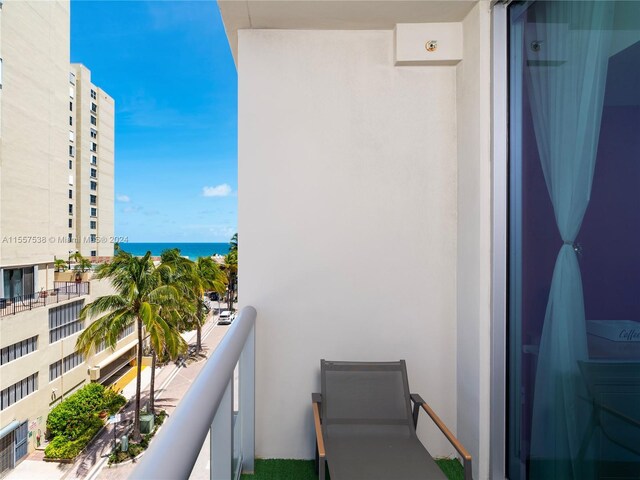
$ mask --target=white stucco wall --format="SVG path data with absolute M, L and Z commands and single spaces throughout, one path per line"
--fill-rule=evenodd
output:
M 458 164 L 457 292 L 457 403 L 457 423 L 459 439 L 471 453 L 474 461 L 474 479 L 489 479 L 490 374 L 491 254 L 491 172 L 490 149 L 491 116 L 490 89 L 490 9 L 488 1 L 480 1 L 467 16 L 464 21 L 463 61 L 457 67 Z
M 239 30 L 239 235 L 242 240 L 239 273 L 241 303 L 257 307 L 256 455 L 263 457 L 312 458 L 313 434 L 310 393 L 319 390 L 319 359 L 407 360 L 412 391 L 421 393 L 455 432 L 456 428 L 456 354 L 457 350 L 456 317 L 457 191 L 456 66 L 393 67 L 393 31 L 325 31 Z M 434 455 L 452 454 L 451 446 L 422 417 L 419 432 Z
M 2 119 L 0 138 L 0 266 L 31 265 L 52 262 L 54 257 L 66 258 L 69 249 L 66 241 L 68 210 L 68 173 L 67 156 L 69 140 L 68 120 L 69 106 L 68 70 L 70 37 L 69 19 L 70 5 L 68 0 L 42 2 L 6 1 L 2 4 L 1 28 L 2 58 Z

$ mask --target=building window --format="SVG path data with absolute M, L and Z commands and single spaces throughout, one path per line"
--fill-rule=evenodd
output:
M 73 111 L 73 102 L 69 102 L 70 110 L 71 111 Z
M 62 375 L 62 361 L 60 360 L 50 365 L 49 370 L 49 380 L 50 382 L 59 377 Z
M 0 410 L 3 410 L 14 404 L 38 389 L 38 373 L 36 372 L 28 377 L 6 388 L 0 392 Z
M 96 257 L 97 255 L 97 251 L 95 250 L 91 250 L 90 252 L 90 256 L 92 257 Z
M 73 161 L 71 160 L 68 161 L 69 169 L 73 169 Z M 71 198 L 70 196 L 69 198 Z
M 50 382 L 78 366 L 84 362 L 84 356 L 80 353 L 75 352 L 50 365 L 49 372 L 49 380 Z
M 70 86 L 69 89 L 69 94 L 70 98 L 74 98 L 74 92 L 75 94 L 74 90 L 75 90 L 73 86 Z
M 84 327 L 84 321 L 78 320 L 79 313 L 83 306 L 84 301 L 76 301 L 76 302 L 53 308 L 49 312 L 49 343 L 53 343 L 81 331 Z
M 91 124 L 95 126 L 97 125 L 97 118 L 93 115 L 91 115 L 90 120 Z
M 97 203 L 97 196 L 95 195 L 90 195 L 90 204 L 92 205 L 96 205 Z
M 73 124 L 73 118 L 71 115 L 69 118 L 69 125 L 72 126 Z
M 69 215 L 73 215 L 73 204 L 69 204 L 68 207 L 68 211 Z
M 92 152 L 97 152 L 97 144 L 95 142 L 91 142 L 90 148 Z
M 69 141 L 73 142 L 75 138 L 75 136 L 73 131 L 69 131 Z
M 79 365 L 84 362 L 84 355 L 78 352 L 74 352 L 63 359 L 63 373 L 66 373 Z
M 90 188 L 92 191 L 96 191 L 97 189 L 97 182 L 95 181 L 90 181 Z
M 91 89 L 91 98 L 93 99 L 97 99 L 97 92 L 95 90 Z
M 90 131 L 90 134 L 92 139 L 96 139 L 97 137 L 97 132 L 96 130 L 92 128 Z
M 96 234 L 90 234 L 90 243 L 96 243 L 97 237 L 96 239 Z
M 91 178 L 97 178 L 97 170 L 95 168 L 91 168 L 90 173 Z
M 68 194 L 69 197 L 67 198 L 72 199 L 73 197 L 73 190 L 71 189 L 69 189 Z
M 92 165 L 96 165 L 97 163 L 97 157 L 96 155 L 92 155 L 91 158 L 91 163 Z
M 93 208 L 93 206 L 90 211 L 90 216 L 92 217 L 96 217 L 97 215 L 97 208 Z
M 73 146 L 69 146 L 69 156 L 74 157 L 75 152 L 75 148 Z
M 96 104 L 92 102 L 91 105 L 91 111 L 94 113 L 98 112 L 97 111 L 97 106 Z
M 3 348 L 0 351 L 0 365 L 3 365 L 24 356 L 37 350 L 37 344 L 38 336 L 36 336 L 26 339 Z
M 4 299 L 10 299 L 16 297 L 20 297 L 24 295 L 31 296 L 34 292 L 34 276 L 37 272 L 34 272 L 34 267 L 25 267 L 21 268 L 6 268 L 2 269 L 3 291 L 0 293 Z
M 69 80 L 70 84 L 75 85 L 75 74 L 69 72 Z
M 97 222 L 93 220 L 91 220 L 90 223 L 90 228 L 92 229 L 96 229 L 97 227 Z
M 73 241 L 73 237 L 71 233 L 69 233 L 68 236 L 68 243 L 72 243 Z
M 68 227 L 71 228 L 72 228 L 73 224 L 73 220 L 72 219 L 68 219 Z

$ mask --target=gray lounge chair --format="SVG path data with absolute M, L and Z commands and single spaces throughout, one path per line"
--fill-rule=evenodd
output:
M 416 428 L 420 407 L 425 410 L 462 457 L 464 462 L 465 480 L 472 480 L 471 456 L 419 395 L 409 393 L 407 374 L 404 359 L 397 362 L 338 362 L 321 360 L 321 393 L 312 394 L 319 479 L 325 480 L 325 461 L 332 480 L 440 480 L 446 477 L 417 437 Z

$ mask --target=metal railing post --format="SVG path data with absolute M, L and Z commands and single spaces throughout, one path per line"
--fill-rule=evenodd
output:
M 233 377 L 231 377 L 214 418 L 211 424 L 210 435 L 210 480 L 229 480 L 232 478 L 233 458 Z
M 240 441 L 242 456 L 242 471 L 245 473 L 254 473 L 255 443 L 255 324 L 248 335 L 242 352 L 239 361 L 239 406 L 241 426 L 241 436 Z

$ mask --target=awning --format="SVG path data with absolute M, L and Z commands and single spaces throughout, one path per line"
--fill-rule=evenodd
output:
M 102 369 L 119 358 L 129 350 L 137 345 L 138 341 L 137 340 L 133 340 L 115 351 L 110 355 L 103 360 L 94 366 Z
M 16 420 L 14 420 L 6 426 L 0 429 L 0 439 L 4 438 L 6 436 L 16 429 L 17 429 L 20 424 L 20 422 Z

